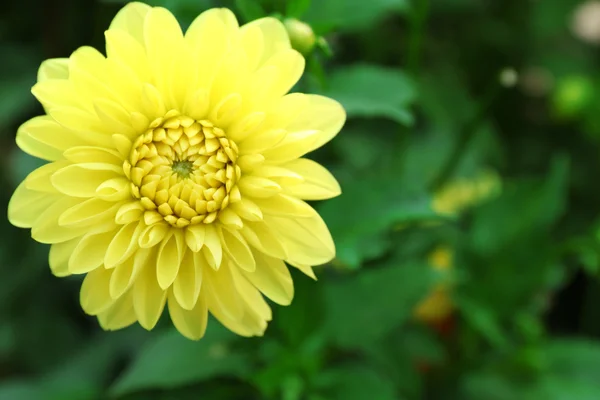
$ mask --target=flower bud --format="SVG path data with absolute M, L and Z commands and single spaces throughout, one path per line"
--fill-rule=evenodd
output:
M 304 55 L 308 55 L 313 49 L 316 43 L 316 37 L 310 25 L 306 23 L 293 18 L 289 18 L 284 21 L 284 25 L 289 35 L 292 47 Z

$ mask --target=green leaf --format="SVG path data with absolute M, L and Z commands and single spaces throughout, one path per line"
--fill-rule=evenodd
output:
M 408 8 L 408 0 L 373 0 L 369 1 L 359 0 L 318 0 L 312 2 L 304 17 L 306 21 L 310 23 L 320 32 L 324 32 L 333 30 L 344 31 L 357 31 L 367 28 L 382 18 L 392 13 L 406 12 Z
M 471 327 L 488 340 L 489 343 L 497 347 L 504 348 L 508 347 L 508 339 L 505 332 L 502 329 L 493 308 L 478 303 L 478 302 L 463 296 L 456 299 L 458 305 L 465 320 Z
M 286 16 L 289 17 L 300 18 L 307 11 L 311 4 L 311 0 L 286 0 Z M 322 1 L 318 0 L 316 1 Z
M 235 5 L 237 9 L 245 21 L 248 22 L 264 17 L 266 14 L 259 2 L 255 0 L 235 0 Z
M 549 372 L 562 377 L 597 385 L 600 391 L 600 343 L 586 339 L 555 339 L 544 347 L 543 353 L 547 366 Z
M 202 340 L 197 342 L 187 339 L 175 330 L 171 330 L 157 335 L 145 345 L 136 358 L 111 389 L 112 395 L 121 395 L 145 389 L 169 389 L 193 383 L 217 376 L 235 376 L 244 375 L 248 369 L 246 355 L 229 351 L 228 345 L 235 336 L 215 321 L 209 321 L 209 325 L 206 335 Z
M 23 400 L 37 399 L 48 400 L 90 400 L 97 399 L 102 392 L 104 383 L 110 376 L 125 348 L 133 344 L 138 337 L 136 331 L 124 331 L 107 336 L 91 339 L 84 348 L 77 352 L 74 356 L 66 358 L 59 363 L 55 362 L 55 366 L 45 374 L 38 378 L 25 381 L 10 381 L 0 384 L 0 399 Z
M 333 400 L 363 400 L 367 399 L 388 400 L 403 400 L 397 396 L 394 384 L 389 378 L 368 367 L 360 365 L 349 365 L 324 372 L 320 379 L 320 386 L 325 387 L 326 398 Z
M 337 247 L 337 258 L 346 265 L 356 268 L 365 260 L 374 258 L 384 253 L 391 245 L 388 238 L 390 229 L 400 223 L 407 223 L 440 218 L 431 208 L 431 198 L 428 194 L 407 192 L 400 182 L 394 182 L 394 176 L 378 176 L 376 177 L 363 177 L 342 185 L 343 195 L 322 204 L 319 210 L 331 231 Z
M 336 69 L 330 76 L 325 94 L 341 102 L 349 117 L 358 117 L 373 118 L 377 117 L 388 118 L 404 125 L 412 125 L 414 118 L 409 108 L 416 98 L 416 93 L 412 80 L 400 70 L 373 65 L 363 64 L 354 64 L 356 65 Z
M 338 282 L 331 282 L 324 289 L 324 296 L 326 311 L 326 317 L 324 321 L 324 332 L 331 342 L 345 348 L 359 348 L 368 346 L 411 317 L 414 307 L 430 289 L 435 279 L 436 274 L 428 265 L 419 263 L 408 264 L 399 260 L 394 260 L 391 267 L 372 270 L 364 270 Z
M 471 236 L 474 246 L 483 253 L 495 252 L 506 246 L 521 243 L 532 235 L 547 230 L 565 210 L 569 170 L 569 160 L 563 156 L 557 156 L 553 161 L 547 177 L 542 181 L 525 180 L 513 186 L 508 186 L 501 196 L 479 208 L 474 214 L 474 221 Z M 491 225 L 495 229 L 490 229 Z

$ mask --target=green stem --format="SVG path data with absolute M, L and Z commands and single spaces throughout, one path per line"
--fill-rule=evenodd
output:
M 475 113 L 465 124 L 460 131 L 454 148 L 449 157 L 442 167 L 438 176 L 433 181 L 431 186 L 433 191 L 436 191 L 442 187 L 454 173 L 460 162 L 461 157 L 492 107 L 501 91 L 502 87 L 498 81 L 494 80 L 491 88 L 487 92 L 483 99 L 480 101 Z
M 418 71 L 423 39 L 425 32 L 425 26 L 429 12 L 429 0 L 414 0 L 412 7 L 412 11 L 410 21 L 410 27 L 407 62 L 407 67 L 410 72 L 414 74 Z

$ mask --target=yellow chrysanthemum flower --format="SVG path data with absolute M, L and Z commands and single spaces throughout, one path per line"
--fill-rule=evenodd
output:
M 200 15 L 183 35 L 177 20 L 165 9 L 130 2 L 117 15 L 106 33 L 106 57 L 91 47 L 78 48 L 68 59 L 52 59 L 42 63 L 33 92 L 47 113 L 21 125 L 16 142 L 23 151 L 50 162 L 31 173 L 16 190 L 9 205 L 9 219 L 15 226 L 32 228 L 32 238 L 51 245 L 49 260 L 54 275 L 86 274 L 81 290 L 81 305 L 86 313 L 97 317 L 104 330 L 117 330 L 138 321 L 146 330 L 154 328 L 166 304 L 175 327 L 188 338 L 201 339 L 206 329 L 208 311 L 232 331 L 245 336 L 262 335 L 272 314 L 262 295 L 279 304 L 289 304 L 293 296 L 293 282 L 284 261 L 314 278 L 311 266 L 326 263 L 335 256 L 334 243 L 323 220 L 305 201 L 336 197 L 341 191 L 334 177 L 319 164 L 301 157 L 332 139 L 345 123 L 345 111 L 337 102 L 319 95 L 286 94 L 303 74 L 304 58 L 292 48 L 284 26 L 276 19 L 264 18 L 240 27 L 233 13 L 226 9 L 212 9 Z

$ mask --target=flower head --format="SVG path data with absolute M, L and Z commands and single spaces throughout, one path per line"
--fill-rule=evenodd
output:
M 49 261 L 54 275 L 86 274 L 81 290 L 81 305 L 86 313 L 97 316 L 102 328 L 113 331 L 137 322 L 152 330 L 167 305 L 173 323 L 182 334 L 195 340 L 203 337 L 209 312 L 232 331 L 245 336 L 262 335 L 272 314 L 262 295 L 279 304 L 289 304 L 293 296 L 293 283 L 285 262 L 314 278 L 311 266 L 326 263 L 335 256 L 334 243 L 321 217 L 303 200 L 319 200 L 337 196 L 341 190 L 332 175 L 317 163 L 301 157 L 332 139 L 344 125 L 345 112 L 337 102 L 317 95 L 287 94 L 303 73 L 304 58 L 292 48 L 284 26 L 273 18 L 264 18 L 241 27 L 228 9 L 212 9 L 200 15 L 183 35 L 177 20 L 165 9 L 130 2 L 117 15 L 105 33 L 107 57 L 89 46 L 78 49 L 67 59 L 46 60 L 41 66 L 33 92 L 47 113 L 24 123 L 17 133 L 17 143 L 23 151 L 50 162 L 30 174 L 16 190 L 9 205 L 9 220 L 16 226 L 30 228 L 34 239 L 51 245 Z

